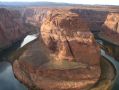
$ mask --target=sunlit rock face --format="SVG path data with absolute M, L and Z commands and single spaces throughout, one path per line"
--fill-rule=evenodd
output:
M 92 34 L 89 30 L 88 25 L 84 19 L 79 15 L 66 10 L 55 9 L 50 11 L 49 10 L 43 21 L 43 23 L 41 27 L 40 34 L 38 39 L 25 46 L 20 52 L 20 55 L 16 57 L 14 62 L 13 63 L 13 68 L 15 76 L 32 90 L 34 89 L 41 90 L 39 89 L 46 90 L 83 90 L 81 89 L 87 90 L 90 88 L 99 80 L 101 71 L 100 70 L 100 55 L 99 50 L 100 50 L 96 43 Z
M 70 11 L 56 10 L 51 10 L 53 11 L 49 11 L 47 17 L 45 18 L 43 23 L 41 27 L 41 35 L 44 42 L 46 46 L 50 51 L 52 56 L 57 60 L 61 60 L 76 61 L 84 63 L 91 65 L 99 64 L 100 61 L 98 60 L 100 59 L 99 52 L 99 48 L 95 42 L 94 38 L 92 34 L 89 30 L 88 24 L 86 23 L 85 19 L 80 16 L 80 13 L 79 15 L 74 13 L 68 12 Z
M 102 29 L 100 35 L 106 39 L 112 42 L 113 43 L 114 43 L 119 45 L 119 13 L 111 13 L 107 15 L 107 18 L 102 26 Z
M 23 38 L 28 32 L 28 31 L 24 26 L 22 22 L 22 18 L 21 20 L 20 15 L 18 12 L 14 11 L 10 11 L 3 8 L 1 8 L 0 11 L 0 46 L 1 50 L 3 48 L 9 47 L 13 43 Z
M 39 7 L 41 8 L 37 7 L 30 7 L 32 8 L 28 7 L 30 8 L 25 8 L 25 9 L 21 11 L 22 15 L 24 18 L 25 22 L 35 26 L 38 27 L 40 27 L 42 23 L 42 21 L 47 12 L 50 8 L 45 8 Z

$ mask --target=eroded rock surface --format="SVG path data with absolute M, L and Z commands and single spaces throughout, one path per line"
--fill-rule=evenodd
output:
M 99 48 L 96 43 L 94 39 L 93 35 L 90 31 L 88 25 L 85 20 L 79 15 L 66 10 L 67 11 L 61 10 L 56 10 L 58 9 L 54 10 L 48 11 L 47 16 L 44 18 L 43 23 L 41 27 L 40 35 L 39 39 L 36 40 L 31 43 L 25 47 L 20 56 L 16 58 L 15 62 L 13 64 L 13 69 L 16 76 L 16 77 L 31 88 L 41 89 L 46 90 L 86 90 L 90 88 L 99 80 L 100 74 L 100 57 Z
M 42 21 L 47 12 L 50 8 L 42 8 L 36 7 L 38 8 L 34 7 L 29 8 L 31 7 L 27 8 L 25 8 L 25 9 L 21 11 L 22 15 L 24 18 L 25 22 L 35 26 L 38 27 L 40 27 L 42 23 Z
M 101 27 L 104 22 L 106 18 L 108 13 L 109 13 L 109 11 L 103 10 L 101 10 L 101 6 L 99 10 L 96 10 L 93 6 L 93 9 L 88 9 L 89 7 L 86 9 L 86 7 L 82 9 L 79 8 L 75 9 L 76 8 L 72 9 L 71 10 L 71 11 L 79 14 L 83 16 L 82 17 L 86 19 L 86 20 L 89 25 L 90 31 L 94 33 L 99 33 L 101 29 Z M 97 9 L 99 8 L 98 6 Z
M 20 19 L 20 14 L 18 12 L 14 11 L 10 11 L 6 9 L 2 8 L 0 10 L 0 49 L 3 49 L 12 45 L 12 43 L 13 43 L 25 37 L 25 35 L 29 32 L 28 28 L 27 30 L 23 23 L 21 17 Z
M 78 8 L 73 7 L 69 7 L 61 8 L 65 10 L 70 10 L 72 12 L 82 15 L 82 18 L 85 18 L 89 25 L 90 31 L 95 32 L 99 32 L 101 27 L 105 20 L 107 15 L 108 11 L 104 10 L 106 11 L 98 10 L 98 12 L 95 8 L 94 10 L 94 7 L 90 8 L 88 6 L 87 10 L 85 5 L 85 7 L 83 6 Z M 39 7 L 41 8 L 37 7 L 29 7 L 31 8 L 26 8 L 23 10 L 21 10 L 21 12 L 23 16 L 26 23 L 29 23 L 35 26 L 40 27 L 42 23 L 43 19 L 47 14 L 48 9 L 49 10 L 51 10 L 54 8 L 49 8 Z M 98 7 L 96 8 L 100 8 L 102 7 Z
M 100 35 L 100 37 L 102 37 L 107 40 L 111 42 L 112 43 L 119 45 L 119 13 L 110 13 L 107 17 L 107 18 L 103 25 L 102 24 L 102 29 Z
M 44 42 L 51 52 L 55 59 L 60 60 L 78 61 L 81 62 L 86 63 L 90 65 L 100 64 L 99 63 L 99 57 L 100 59 L 99 53 L 99 49 L 95 42 L 93 35 L 89 30 L 88 23 L 86 23 L 85 19 L 80 16 L 80 15 L 66 11 L 61 10 L 57 11 L 58 10 L 54 11 L 48 12 L 48 16 L 44 19 L 44 23 L 42 24 L 41 31 L 41 35 L 43 39 Z

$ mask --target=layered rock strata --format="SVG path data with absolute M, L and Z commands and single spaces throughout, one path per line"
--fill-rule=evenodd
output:
M 20 17 L 20 13 L 19 13 L 15 11 L 10 11 L 6 9 L 2 8 L 0 10 L 0 48 L 1 50 L 8 47 L 12 45 L 12 43 L 13 43 L 19 40 L 24 38 L 25 36 L 29 31 L 24 25 L 24 23 L 23 23 L 21 18 Z
M 34 7 L 29 8 L 31 7 L 27 8 L 25 8 L 25 9 L 21 11 L 22 15 L 24 18 L 25 23 L 28 23 L 34 26 L 39 27 L 41 26 L 43 18 L 44 18 L 47 12 L 50 8 L 42 8 L 36 7 L 38 8 Z
M 48 12 L 48 16 L 44 19 L 44 23 L 42 24 L 41 31 L 41 35 L 43 40 L 47 47 L 50 51 L 52 56 L 57 60 L 63 60 L 78 61 L 84 63 L 86 63 L 90 65 L 94 65 L 99 63 L 100 56 L 99 55 L 99 49 L 95 42 L 93 35 L 90 31 L 88 25 L 85 20 L 85 19 L 80 16 L 80 15 L 66 11 L 61 10 L 61 11 L 54 10 L 50 12 Z M 87 54 L 85 53 L 86 51 L 87 53 Z
M 75 7 L 77 8 L 73 7 L 65 7 L 61 9 L 66 10 L 70 10 L 72 12 L 82 15 L 82 18 L 85 18 L 86 20 L 89 24 L 90 31 L 94 32 L 95 33 L 101 32 L 100 31 L 100 29 L 106 18 L 108 13 L 110 12 L 105 10 L 100 9 L 98 8 L 100 7 L 96 8 L 100 10 L 93 9 L 88 7 L 87 10 L 85 5 L 85 9 L 82 5 L 82 7 Z M 40 27 L 43 21 L 43 18 L 47 15 L 47 11 L 50 10 L 55 9 L 53 8 L 36 7 L 29 7 L 31 8 L 26 8 L 23 10 L 21 12 L 23 16 L 26 23 L 29 23 L 35 26 L 36 26 Z
M 26 46 L 24 50 L 20 56 L 16 58 L 15 62 L 13 64 L 13 69 L 16 76 L 16 77 L 31 88 L 33 89 L 33 88 L 45 90 L 86 90 L 93 86 L 99 79 L 100 77 L 100 50 L 95 41 L 93 35 L 90 31 L 88 25 L 85 20 L 80 15 L 73 13 L 69 12 L 71 11 L 58 10 L 54 10 L 48 11 L 47 16 L 44 18 L 42 26 L 41 25 L 40 35 L 39 39 L 36 40 Z
M 71 11 L 79 14 L 83 16 L 82 17 L 86 19 L 86 20 L 89 25 L 90 31 L 94 33 L 99 33 L 101 29 L 101 27 L 103 24 L 106 18 L 108 13 L 110 12 L 105 10 L 105 11 L 100 10 L 102 9 L 96 10 L 97 9 L 92 10 L 94 9 L 89 9 L 89 10 L 85 8 L 86 9 L 77 9 L 73 8 L 75 9 L 71 9 Z
M 110 13 L 107 17 L 107 18 L 102 26 L 102 31 L 101 29 L 100 37 L 102 37 L 112 43 L 119 45 L 119 13 Z

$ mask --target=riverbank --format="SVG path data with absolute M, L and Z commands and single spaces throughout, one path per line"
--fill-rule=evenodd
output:
M 91 69 L 87 68 L 87 66 L 81 64 L 77 65 L 79 63 L 71 62 L 60 62 L 59 65 L 55 61 L 55 64 L 54 65 L 50 65 L 53 63 L 48 63 L 46 55 L 47 55 L 43 48 L 40 47 L 44 47 L 39 43 L 39 40 L 34 42 L 29 46 L 29 44 L 28 47 L 27 46 L 25 52 L 23 52 L 24 54 L 20 55 L 20 60 L 18 59 L 17 58 L 13 65 L 13 69 L 15 74 L 18 79 L 19 80 L 20 80 L 25 84 L 31 88 L 33 89 L 36 88 L 42 88 L 39 86 L 41 86 L 47 90 L 48 90 L 48 87 L 54 86 L 55 88 L 59 88 L 56 90 L 61 90 L 59 86 L 59 85 L 63 87 L 61 88 L 69 88 L 65 90 L 67 90 L 76 88 L 83 87 L 85 84 L 85 87 L 91 87 L 93 86 L 88 83 L 92 83 L 98 80 L 96 78 L 95 80 L 96 73 L 93 71 L 98 72 L 97 70 L 98 66 L 95 68 L 96 67 L 91 67 Z M 68 69 L 72 67 L 74 68 L 72 69 Z M 61 68 L 60 69 L 56 69 L 57 68 Z M 47 82 L 47 86 L 46 88 L 46 84 Z M 23 58 L 24 56 L 25 55 L 25 58 Z M 56 68 L 55 69 L 51 69 L 54 68 Z M 24 62 L 22 61 L 25 60 Z M 52 89 L 55 90 L 57 89 Z M 41 49 L 38 49 L 39 48 Z M 56 66 L 57 65 L 59 66 Z M 74 66 L 71 66 L 72 65 Z M 51 67 L 52 66 L 54 67 Z M 93 76 L 92 74 L 93 73 Z M 90 78 L 92 79 L 89 79 Z M 66 87 L 67 86 L 69 87 Z
M 112 64 L 107 60 L 103 58 L 101 60 L 101 70 L 102 70 L 100 79 L 98 83 L 93 87 L 94 88 L 90 90 L 111 90 L 112 84 L 114 83 L 112 83 L 115 77 L 115 73 L 116 75 L 115 70 Z M 15 59 L 16 59 L 21 55 L 19 54 L 23 53 L 23 51 L 27 49 L 27 47 L 31 46 L 32 44 L 33 43 L 37 41 L 39 39 L 36 39 L 26 44 L 24 44 L 26 45 L 19 49 L 20 51 L 20 53 L 16 53 L 18 54 L 14 56 L 16 56 Z M 32 90 L 36 90 L 35 87 L 32 87 L 32 89 L 30 88 Z M 40 53 L 37 53 L 37 57 L 39 54 Z M 21 79 L 19 79 L 16 77 L 19 81 Z M 86 67 L 84 66 L 82 65 L 82 67 Z M 23 81 L 20 82 L 25 83 Z M 24 85 L 29 86 L 27 84 Z M 35 45 L 40 45 L 38 44 L 37 44 Z M 13 63 L 13 61 L 10 62 Z M 37 64 L 38 63 L 34 64 L 37 65 Z M 34 55 L 36 55 L 35 53 Z M 65 67 L 67 67 L 66 65 Z M 28 78 L 27 76 L 26 78 Z M 74 64 L 75 66 L 75 63 Z
M 111 90 L 116 76 L 116 70 L 113 64 L 108 60 L 102 56 L 101 59 L 101 76 L 98 82 L 91 90 Z
M 105 37 L 101 36 L 97 36 L 99 37 L 95 38 L 101 40 L 102 44 L 103 45 L 100 44 L 102 49 L 109 55 L 113 57 L 118 61 L 119 61 L 119 44 L 118 43 L 114 43 L 116 42 L 114 41 L 110 39 L 110 40 Z M 100 43 L 100 42 L 99 41 L 99 43 Z
M 106 60 L 103 56 L 101 59 L 101 71 L 102 69 L 101 74 L 100 80 L 96 84 L 91 90 L 111 90 L 111 88 L 113 84 L 113 83 L 116 73 L 115 67 L 109 62 L 111 61 Z M 15 71 L 15 76 L 17 74 L 16 78 L 19 80 L 21 80 L 21 82 L 25 84 L 27 86 L 29 86 L 28 83 L 31 83 L 31 85 L 35 82 L 30 81 L 28 80 L 32 80 L 30 76 L 29 78 L 28 72 L 27 72 L 23 70 L 21 70 L 22 68 L 15 68 L 14 71 Z M 30 51 L 32 47 L 33 49 L 32 43 L 36 42 L 37 40 L 36 38 L 36 40 L 31 42 L 25 46 L 25 49 L 27 49 L 27 47 L 30 47 Z M 37 66 L 38 63 L 31 60 L 33 57 L 29 57 L 29 60 L 34 63 L 33 67 L 35 65 L 37 67 L 38 65 Z M 32 86 L 32 89 L 31 88 L 30 86 L 30 90 L 35 90 L 36 90 L 35 87 Z M 40 52 L 39 54 L 38 52 L 33 55 L 34 56 L 35 55 L 39 56 Z M 35 49 L 32 51 L 35 52 L 34 50 L 38 50 L 39 49 Z M 39 58 L 37 56 L 36 59 L 33 60 L 36 60 Z M 20 75 L 22 76 L 19 76 L 19 74 L 20 72 L 21 74 Z M 35 45 L 40 45 L 38 43 Z M 18 70 L 16 72 L 15 69 L 16 69 Z M 86 90 L 90 90 L 88 89 L 83 89 Z M 29 63 L 30 65 L 33 63 Z M 34 72 L 30 73 L 33 74 L 33 73 Z M 37 68 L 35 68 L 37 69 L 39 68 Z M 22 53 L 22 50 L 21 51 Z M 17 57 L 18 59 L 18 56 Z
M 103 40 L 113 45 L 118 46 L 119 46 L 119 43 L 115 41 L 115 40 L 110 38 L 103 35 L 98 34 L 98 36 L 97 37 L 102 40 Z
M 99 80 L 91 89 L 86 89 L 89 90 L 111 90 L 114 83 L 114 82 L 116 75 L 116 70 L 114 66 L 115 65 L 111 65 L 113 64 L 107 60 L 103 57 L 102 56 L 101 63 L 101 68 L 102 72 L 101 70 L 101 76 Z M 29 90 L 38 90 L 36 89 L 34 88 L 36 87 L 31 87 L 33 88 L 29 87 Z M 24 84 L 27 86 L 28 86 L 26 83 Z M 23 81 L 20 82 L 25 83 Z M 86 90 L 85 88 L 84 90 Z
M 18 82 L 20 81 L 18 80 L 14 77 L 14 73 L 13 72 L 11 63 L 10 63 L 6 61 L 1 61 L 0 64 L 0 90 L 28 90 L 26 86 L 25 87 L 22 83 Z
M 22 39 L 14 43 L 10 46 L 6 48 L 1 50 L 0 53 L 0 57 L 1 61 L 7 61 L 7 57 L 8 59 L 12 54 L 14 52 L 19 48 L 21 44 L 24 39 Z

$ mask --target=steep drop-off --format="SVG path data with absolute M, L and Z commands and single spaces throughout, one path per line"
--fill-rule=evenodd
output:
M 46 8 L 36 7 L 28 7 L 30 8 L 26 8 L 22 10 L 21 11 L 22 15 L 24 19 L 25 23 L 28 23 L 37 27 L 40 27 L 42 23 L 43 18 L 46 16 L 47 12 L 50 8 Z
M 112 43 L 119 45 L 119 13 L 112 13 L 108 14 L 108 15 L 103 25 L 102 26 L 100 36 L 101 37 L 107 40 Z
M 67 7 L 61 8 L 63 7 L 59 8 L 65 10 L 70 10 L 71 12 L 76 13 L 82 15 L 82 18 L 85 18 L 87 21 L 89 25 L 90 30 L 93 32 L 100 32 L 100 29 L 106 18 L 108 13 L 109 13 L 109 11 L 103 10 L 98 10 L 91 8 L 88 9 L 87 7 L 87 9 L 82 7 Z M 29 23 L 35 26 L 40 27 L 43 21 L 43 18 L 47 15 L 47 11 L 49 10 L 53 10 L 54 8 L 49 7 L 51 8 L 45 7 L 47 8 L 41 7 L 28 7 L 30 8 L 26 8 L 22 10 L 21 11 L 22 14 L 26 23 Z
M 90 31 L 88 25 L 85 20 L 79 15 L 66 10 L 59 10 L 55 9 L 55 10 L 48 11 L 46 16 L 43 20 L 43 24 L 41 26 L 40 34 L 38 39 L 32 42 L 24 48 L 21 55 L 20 56 L 15 58 L 16 59 L 14 63 L 13 64 L 13 69 L 15 74 L 18 79 L 27 85 L 31 88 L 47 90 L 80 90 L 84 89 L 85 90 L 92 87 L 95 83 L 99 80 L 101 71 L 100 70 L 100 50 L 94 39 L 93 35 Z
M 41 27 L 41 35 L 46 45 L 53 54 L 54 57 L 55 55 L 57 59 L 64 60 L 72 60 L 86 63 L 90 65 L 90 64 L 94 65 L 98 63 L 99 63 L 99 49 L 94 40 L 94 38 L 92 34 L 89 30 L 88 22 L 87 24 L 85 20 L 85 19 L 81 17 L 82 16 L 77 14 L 62 10 L 56 11 L 58 10 L 53 10 L 49 12 L 48 13 L 48 18 L 47 16 L 44 20 L 44 22 Z M 87 54 L 85 53 L 86 51 L 87 53 Z
M 6 9 L 2 8 L 0 8 L 0 50 L 1 50 L 8 47 L 12 45 L 12 43 L 13 43 L 24 38 L 26 34 L 28 34 L 29 31 L 31 31 L 27 28 L 26 27 L 23 22 L 21 16 L 20 18 L 20 13 L 16 11 L 12 11 L 12 10 L 10 11 Z

